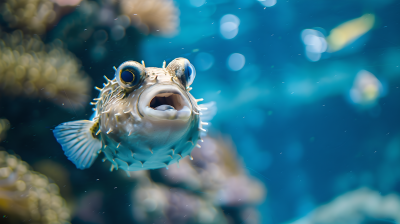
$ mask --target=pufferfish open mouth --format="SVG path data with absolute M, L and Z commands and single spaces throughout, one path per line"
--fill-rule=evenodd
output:
M 138 107 L 142 115 L 151 117 L 156 119 L 169 120 L 189 120 L 191 113 L 191 105 L 189 101 L 181 91 L 177 88 L 173 86 L 163 86 L 161 85 L 152 87 L 145 91 L 141 94 Z

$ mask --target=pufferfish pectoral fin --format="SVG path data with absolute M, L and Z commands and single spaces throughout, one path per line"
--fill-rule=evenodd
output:
M 53 131 L 54 135 L 64 151 L 66 156 L 75 164 L 78 169 L 85 169 L 90 167 L 98 156 L 98 151 L 103 147 L 101 142 L 94 133 L 98 128 L 98 123 L 93 121 L 85 120 L 80 120 L 76 121 L 63 123 L 57 126 Z
M 216 102 L 212 101 L 211 102 L 204 104 L 200 104 L 199 107 L 201 108 L 200 119 L 199 130 L 200 130 L 204 131 L 200 133 L 201 138 L 202 137 L 206 136 L 206 130 L 203 125 L 209 125 L 206 127 L 210 127 L 209 122 L 211 122 L 211 121 L 216 114 L 217 113 L 217 109 Z
M 208 122 L 210 122 L 216 114 L 217 113 L 217 109 L 216 102 L 214 101 L 209 102 L 204 104 L 199 104 L 200 108 L 203 108 L 203 110 L 201 110 L 201 114 L 200 115 L 201 121 Z M 206 108 L 208 109 L 205 109 Z

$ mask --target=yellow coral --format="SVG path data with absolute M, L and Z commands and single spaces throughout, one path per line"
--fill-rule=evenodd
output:
M 3 214 L 7 214 L 8 218 L 14 221 L 31 220 L 30 223 L 40 224 L 41 223 L 58 223 L 60 224 L 69 223 L 70 218 L 70 214 L 69 210 L 66 206 L 65 200 L 60 196 L 58 187 L 55 183 L 50 183 L 47 177 L 30 169 L 29 165 L 15 156 L 11 155 L 4 151 L 0 151 L 0 210 Z
M 66 51 L 62 46 L 62 42 L 58 39 L 49 45 L 45 45 L 38 36 L 30 37 L 24 37 L 22 31 L 15 31 L 11 34 L 2 33 L 0 41 L 0 95 L 17 96 L 23 95 L 28 97 L 49 99 L 57 104 L 57 105 L 72 109 L 82 108 L 89 100 L 89 92 L 91 80 L 84 72 L 80 70 L 80 64 L 74 55 Z
M 49 25 L 54 23 L 56 19 L 57 15 L 54 9 L 54 3 L 49 0 L 6 0 L 2 3 L 0 3 L 0 11 L 4 21 L 7 23 L 10 28 L 17 29 L 24 29 L 24 32 L 39 34 L 43 34 L 46 30 Z
M 129 17 L 131 21 L 131 24 L 141 31 L 146 34 L 150 33 L 164 35 L 171 35 L 176 33 L 179 25 L 179 11 L 171 0 L 148 0 L 144 1 L 138 0 L 120 0 L 120 9 L 122 13 Z

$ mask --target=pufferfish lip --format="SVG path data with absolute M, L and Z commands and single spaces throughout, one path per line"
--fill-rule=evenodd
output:
M 167 120 L 180 120 L 187 121 L 190 117 L 192 112 L 192 108 L 187 96 L 179 88 L 172 85 L 156 85 L 149 88 L 142 93 L 139 99 L 138 107 L 139 111 L 142 116 L 147 116 L 154 119 Z

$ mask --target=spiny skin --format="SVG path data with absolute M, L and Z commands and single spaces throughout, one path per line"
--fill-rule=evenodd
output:
M 177 77 L 169 70 L 172 68 L 145 68 L 146 73 L 145 78 L 141 85 L 133 90 L 129 91 L 124 90 L 118 83 L 115 78 L 107 83 L 101 91 L 96 104 L 96 114 L 95 119 L 98 119 L 99 125 L 99 130 L 92 130 L 93 133 L 100 131 L 99 136 L 102 142 L 102 152 L 105 152 L 106 157 L 112 164 L 111 170 L 115 167 L 130 171 L 161 168 L 177 162 L 189 154 L 196 145 L 199 138 L 199 132 L 200 120 L 199 113 L 201 109 L 193 97 L 179 81 Z M 146 95 L 158 88 L 173 88 L 179 90 L 180 94 L 190 103 L 190 107 L 191 114 L 189 120 L 165 120 L 155 119 L 145 114 L 141 110 L 141 105 L 147 104 Z

